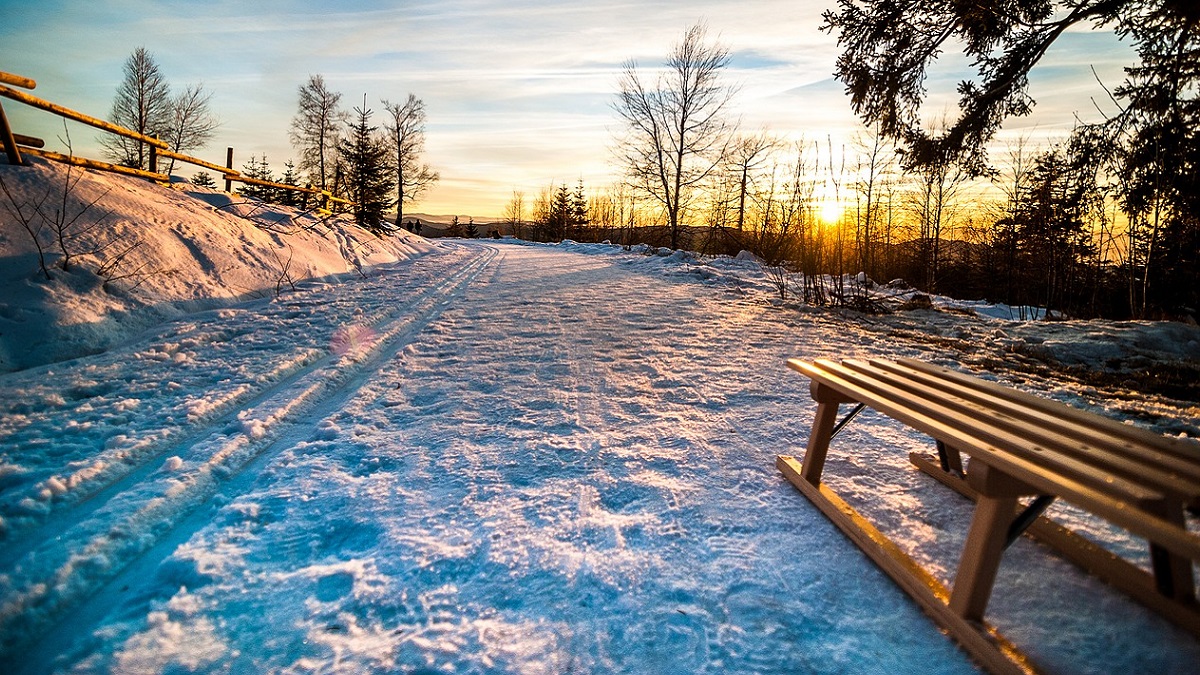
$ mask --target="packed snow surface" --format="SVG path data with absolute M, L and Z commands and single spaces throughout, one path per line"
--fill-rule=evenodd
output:
M 753 260 L 697 260 L 686 254 L 598 245 L 443 242 L 351 274 L 297 282 L 295 289 L 180 315 L 88 356 L 0 375 L 0 673 L 320 672 L 975 673 L 973 664 L 916 606 L 774 469 L 775 454 L 802 454 L 814 410 L 806 379 L 784 367 L 788 357 L 913 356 L 966 370 L 1172 435 L 1200 436 L 1198 403 L 1108 389 L 1031 370 L 989 371 L 982 366 L 1042 350 L 1060 360 L 1195 360 L 1200 330 L 1178 324 L 1013 322 L 936 297 L 934 309 L 871 317 L 773 300 L 771 283 Z M 1196 672 L 1200 643 L 1025 538 L 1007 552 L 987 616 L 1052 673 Z M 929 439 L 868 411 L 838 437 L 825 472 L 829 484 L 946 583 L 955 567 L 971 506 L 907 464 L 908 451 L 929 451 Z M 1145 566 L 1144 544 L 1067 506 L 1055 505 L 1050 515 Z

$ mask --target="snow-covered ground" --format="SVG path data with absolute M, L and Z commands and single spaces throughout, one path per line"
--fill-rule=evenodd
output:
M 224 306 L 239 299 L 266 296 L 290 287 L 295 280 L 353 274 L 363 267 L 416 257 L 432 249 L 427 241 L 404 232 L 381 239 L 353 225 L 348 217 L 333 218 L 255 202 L 181 181 L 166 189 L 148 182 L 119 175 L 72 169 L 34 157 L 29 167 L 0 166 L 0 341 L 0 373 L 96 352 L 121 343 L 148 328 L 191 311 Z M 38 270 L 38 248 L 30 233 L 36 232 L 54 282 L 49 284 Z M 54 266 L 64 249 L 72 256 L 65 271 Z
M 1168 433 L 1200 437 L 1200 403 L 1091 385 L 1045 365 L 1193 363 L 1200 357 L 1200 328 L 1175 324 L 1089 322 L 1029 323 L 966 312 L 965 304 L 935 297 L 934 308 L 873 317 L 776 301 L 770 281 L 755 263 L 597 245 L 458 241 L 427 245 L 356 274 L 327 276 L 226 306 L 190 311 L 80 358 L 0 375 L 0 669 L 4 673 L 317 672 L 812 672 L 973 673 L 974 666 L 909 600 L 772 468 L 775 454 L 802 454 L 813 411 L 806 380 L 783 366 L 787 357 L 914 356 L 996 377 L 1009 384 Z M 1052 672 L 1195 672 L 1200 643 L 1029 541 L 1021 540 L 1006 555 L 988 617 Z M 907 465 L 907 451 L 927 449 L 930 441 L 882 417 L 865 412 L 838 440 L 825 474 L 835 489 L 947 582 L 968 524 L 970 505 Z M 1143 544 L 1058 504 L 1050 514 L 1145 565 Z

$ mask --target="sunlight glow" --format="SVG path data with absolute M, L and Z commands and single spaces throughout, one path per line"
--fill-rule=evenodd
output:
M 823 200 L 820 205 L 818 213 L 820 219 L 824 224 L 831 225 L 837 224 L 843 216 L 844 210 L 842 204 L 833 200 Z

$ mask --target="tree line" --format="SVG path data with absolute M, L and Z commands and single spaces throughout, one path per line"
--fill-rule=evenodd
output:
M 780 274 L 799 274 L 804 285 L 814 276 L 864 273 L 876 281 L 900 278 L 923 290 L 1046 308 L 1057 314 L 1127 318 L 1188 317 L 1200 307 L 1200 67 L 1192 56 L 1200 49 L 1200 17 L 1171 2 L 1073 2 L 1074 12 L 1055 12 L 1059 4 L 1026 0 L 1000 5 L 955 2 L 943 7 L 909 0 L 893 3 L 840 1 L 839 11 L 826 13 L 826 30 L 838 33 L 843 52 L 837 71 L 865 125 L 853 144 L 835 147 L 829 138 L 787 143 L 767 130 L 744 131 L 731 117 L 736 90 L 721 79 L 730 59 L 728 47 L 708 40 L 702 23 L 688 29 L 660 67 L 644 73 L 634 61 L 625 63 L 614 107 L 623 127 L 615 148 L 626 180 L 587 199 L 581 187 L 549 186 L 527 205 L 524 193 L 514 192 L 504 219 L 531 238 L 640 242 L 723 255 L 749 249 Z M 1128 80 L 1111 93 L 1120 113 L 1093 125 L 1081 123 L 1064 138 L 1038 147 L 1025 138 L 1008 144 L 1000 161 L 992 164 L 986 151 L 1004 117 L 1029 113 L 1024 76 L 1052 40 L 1069 26 L 1088 21 L 1095 25 L 1117 24 L 1119 33 L 1134 40 L 1142 63 L 1127 69 Z M 958 34 L 980 67 L 982 84 L 963 84 L 959 119 L 928 123 L 919 116 L 924 72 L 949 36 Z M 804 286 L 805 299 L 824 299 Z M 941 32 L 915 28 L 942 25 Z
M 347 112 L 341 105 L 342 94 L 329 89 L 321 75 L 315 74 L 298 88 L 297 112 L 290 122 L 289 139 L 298 156 L 298 162 L 287 161 L 282 175 L 276 176 L 265 155 L 252 155 L 239 172 L 250 178 L 283 184 L 318 188 L 353 204 L 349 208 L 359 225 L 380 235 L 399 229 L 405 205 L 413 203 L 441 176 L 420 158 L 424 150 L 426 113 L 424 103 L 411 92 L 401 104 L 382 99 L 384 120 L 382 128 L 371 122 L 375 111 L 368 107 L 365 93 L 362 104 Z M 110 121 L 143 134 L 166 140 L 171 150 L 181 153 L 202 148 L 211 140 L 221 123 L 210 109 L 211 94 L 201 84 L 187 86 L 181 93 L 172 95 L 169 84 L 151 53 L 139 46 L 123 64 L 124 78 L 119 86 L 109 117 Z M 148 169 L 149 155 L 145 145 L 132 139 L 108 135 L 100 140 L 109 159 L 126 166 Z M 236 191 L 246 198 L 304 209 L 314 207 L 312 195 L 302 192 L 246 183 Z M 203 170 L 192 177 L 195 184 L 215 188 L 217 182 Z M 386 222 L 385 213 L 395 207 L 397 214 L 394 224 Z M 175 169 L 173 159 L 165 170 L 169 176 Z

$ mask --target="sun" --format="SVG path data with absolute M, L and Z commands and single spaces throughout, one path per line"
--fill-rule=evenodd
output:
M 835 200 L 823 200 L 820 205 L 819 210 L 819 217 L 822 222 L 828 225 L 833 225 L 839 222 L 843 215 L 844 211 L 843 206 Z

